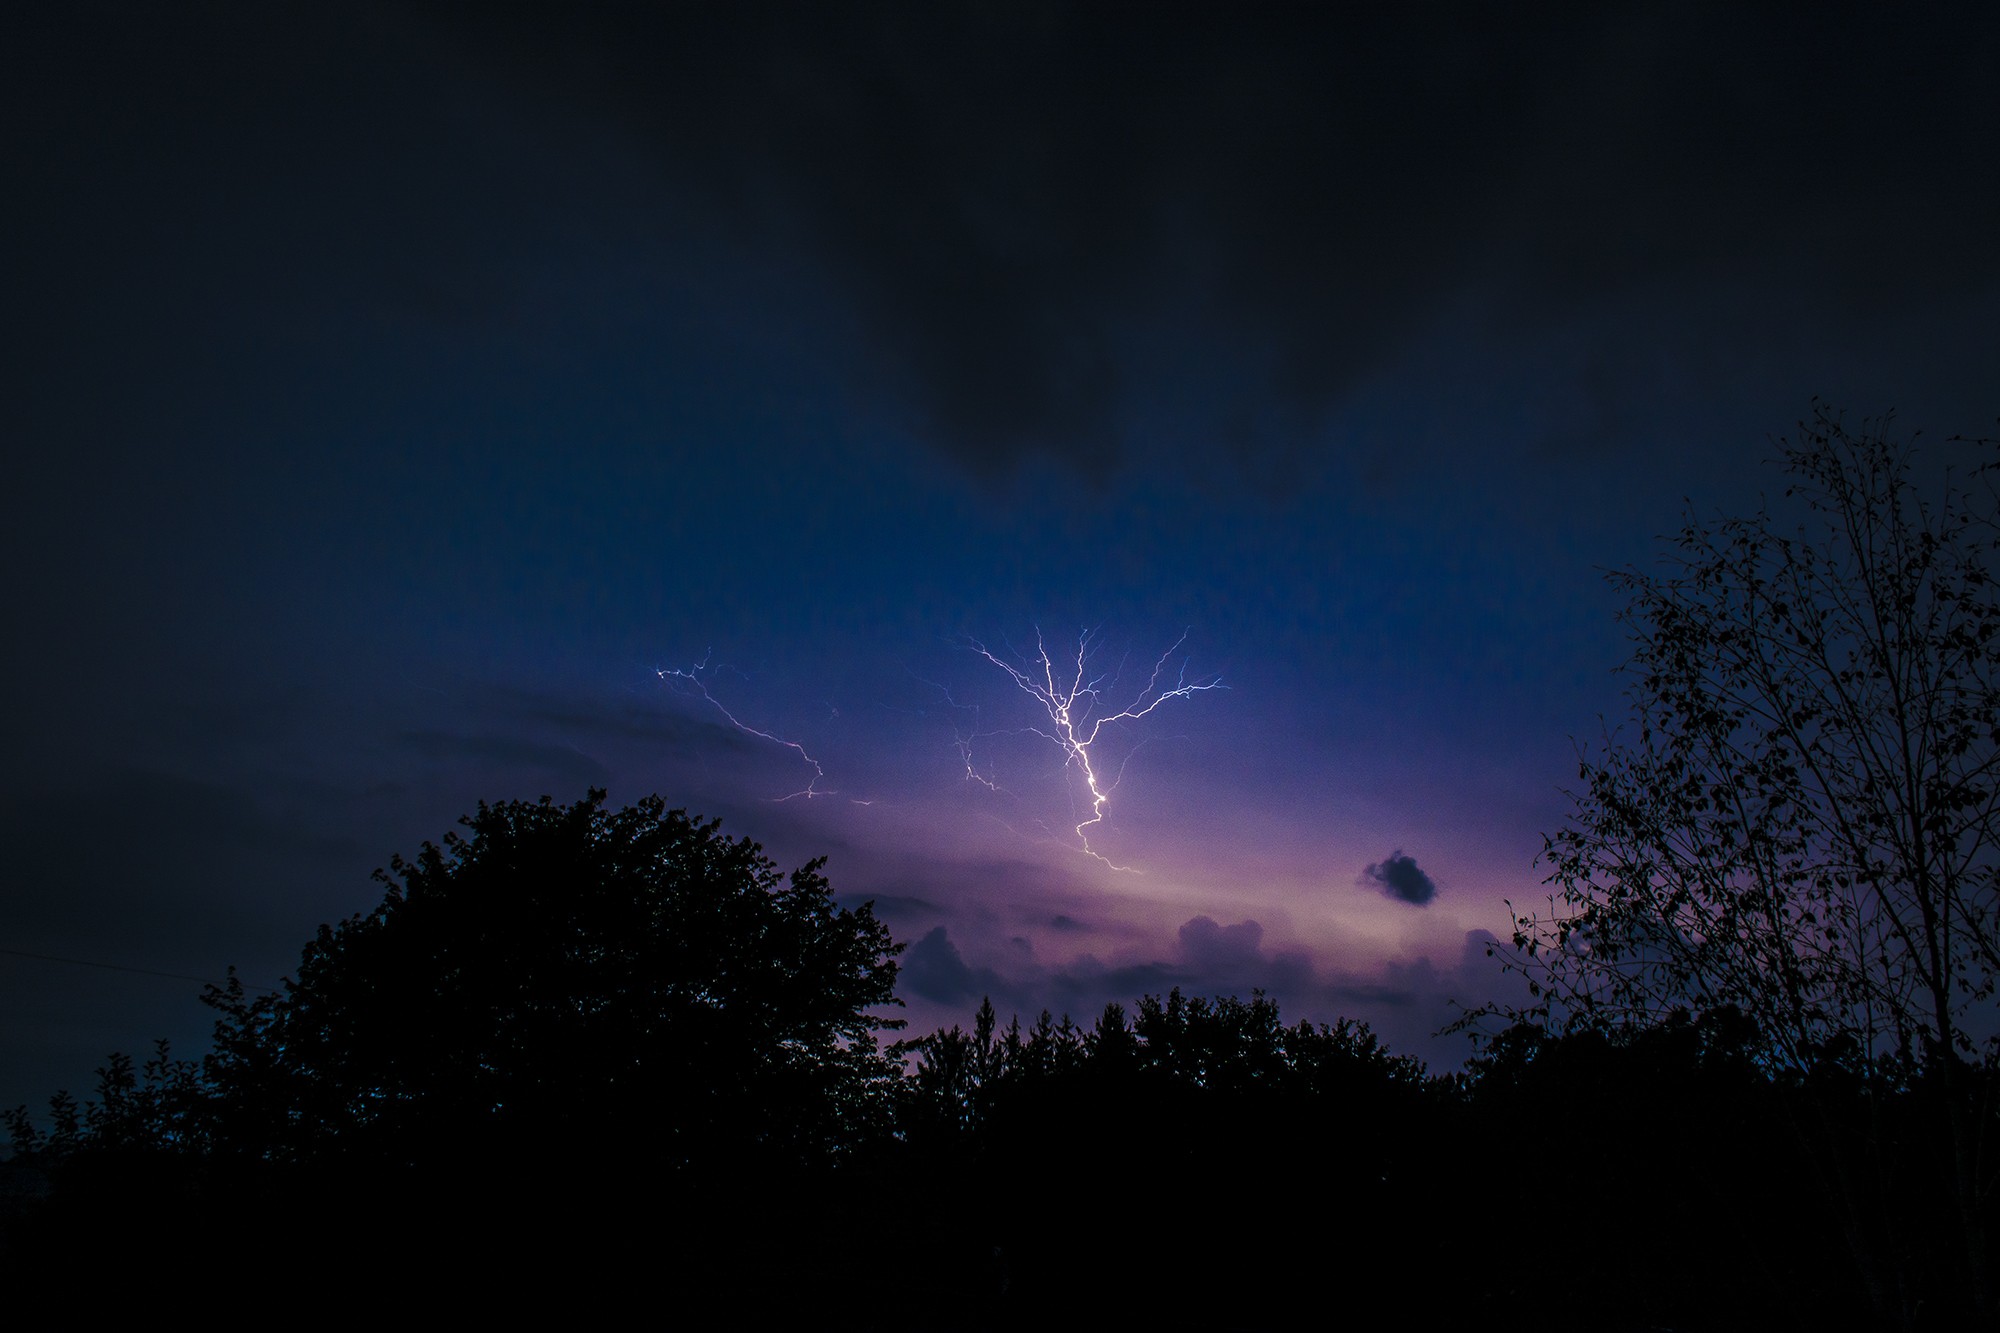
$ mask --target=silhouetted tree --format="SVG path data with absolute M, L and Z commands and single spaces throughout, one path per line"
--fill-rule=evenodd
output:
M 1843 1169 L 1823 1135 L 1810 1140 L 1795 1130 L 1801 1117 L 1855 1110 L 1852 1098 L 1808 1098 L 1803 1087 L 1769 1076 L 1762 1041 L 1742 1014 L 1724 1007 L 1699 1016 L 1676 1010 L 1650 1026 L 1558 1032 L 1528 1023 L 1509 1027 L 1484 1043 L 1462 1092 L 1468 1102 L 1458 1149 L 1471 1159 L 1506 1163 L 1492 1181 L 1522 1224 L 1543 1223 L 1564 1240 L 1558 1270 L 1564 1297 L 1577 1307 L 1620 1312 L 1604 1325 L 1618 1328 L 1853 1327 L 1866 1307 L 1841 1230 L 1817 1184 L 1829 1169 Z M 1482 1277 L 1496 1308 L 1534 1307 L 1547 1293 L 1551 1268 L 1538 1260 L 1494 1262 Z M 1884 1234 L 1918 1239 L 1901 1208 L 1880 1218 Z M 1572 1228 L 1550 1219 L 1589 1218 Z
M 649 1297 L 678 1284 L 725 1291 L 749 1310 L 839 1312 L 849 1255 L 822 1243 L 827 1234 L 878 1234 L 889 1202 L 869 1185 L 873 1152 L 890 1144 L 902 1063 L 878 1046 L 900 951 L 869 906 L 839 907 L 816 860 L 785 877 L 757 846 L 651 799 L 613 813 L 598 790 L 576 804 L 482 804 L 457 833 L 376 875 L 387 890 L 375 910 L 320 930 L 282 994 L 251 995 L 234 975 L 204 998 L 219 1012 L 214 1049 L 199 1069 L 161 1053 L 141 1070 L 117 1056 L 102 1070 L 95 1102 L 57 1098 L 46 1134 L 18 1112 L 7 1119 L 20 1145 L 54 1163 L 50 1196 L 0 1235 L 0 1260 L 36 1277 L 9 1296 L 59 1307 L 91 1272 L 142 1273 L 141 1291 L 214 1262 L 214 1237 L 231 1235 L 230 1292 L 374 1305 L 389 1287 L 517 1315 L 521 1300 L 565 1300 L 578 1289 L 644 1282 Z M 421 1218 L 420 1244 L 380 1242 L 409 1218 Z
M 1569 824 L 1546 840 L 1554 892 L 1545 912 L 1516 916 L 1508 964 L 1526 974 L 1536 1001 L 1530 1016 L 1563 1029 L 1646 1027 L 1677 1011 L 1736 1011 L 1756 1036 L 1765 1065 L 1802 1076 L 1845 1066 L 1885 1095 L 1923 1083 L 1933 1089 L 1958 1223 L 1957 1262 L 1971 1304 L 1991 1314 L 1988 1230 L 1999 1169 L 1992 1088 L 2000 953 L 2000 522 L 1989 473 L 1918 481 L 1909 448 L 1892 440 L 1885 420 L 1853 429 L 1819 407 L 1783 458 L 1807 521 L 1789 531 L 1769 512 L 1686 525 L 1660 573 L 1614 573 L 1634 639 L 1628 721 L 1579 767 L 1583 786 Z M 1912 1305 L 1885 1276 L 1876 1295 L 1912 1319 Z M 1869 1206 L 1848 1180 L 1839 1191 L 1858 1220 Z
M 1029 1025 L 1000 1026 L 989 999 L 968 1032 L 956 1027 L 918 1041 L 907 1113 L 919 1205 L 948 1223 L 924 1238 L 941 1259 L 936 1270 L 961 1275 L 951 1292 L 999 1327 L 1152 1324 L 1175 1326 L 1241 1326 L 1246 1277 L 1272 1309 L 1316 1298 L 1345 1281 L 1395 1283 L 1431 1260 L 1421 1237 L 1449 1171 L 1439 1113 L 1448 1113 L 1419 1062 L 1386 1051 L 1362 1023 L 1284 1025 L 1272 998 L 1190 997 L 1179 991 L 1139 999 L 1135 1019 L 1114 1003 L 1087 1029 L 1045 1012 Z M 1232 1220 L 1204 1229 L 1197 1249 L 1167 1243 L 1152 1220 L 1171 1216 Z M 985 1279 L 995 1252 L 1006 1258 L 1005 1298 Z
M 114 1052 L 97 1071 L 96 1097 L 81 1103 L 65 1090 L 49 1098 L 48 1128 L 37 1126 L 24 1105 L 0 1114 L 0 1121 L 9 1131 L 12 1153 L 18 1158 L 52 1162 L 63 1160 L 81 1149 L 198 1152 L 206 1145 L 204 1119 L 206 1092 L 197 1062 L 173 1058 L 167 1039 L 157 1040 L 154 1054 L 139 1067 L 129 1055 Z
M 1140 1059 L 1137 1035 L 1129 1024 L 1123 1006 L 1113 1002 L 1108 1004 L 1085 1039 L 1088 1060 L 1093 1067 L 1114 1075 L 1121 1075 L 1137 1068 Z
M 400 1158 L 464 1150 L 610 1149 L 624 1159 L 673 1168 L 745 1154 L 795 1162 L 823 1161 L 886 1127 L 900 1067 L 876 1045 L 893 992 L 898 947 L 868 906 L 839 908 L 816 860 L 784 878 L 758 847 L 651 799 L 612 813 L 595 790 L 578 804 L 482 803 L 458 833 L 377 875 L 388 889 L 375 911 L 320 930 L 282 998 L 246 1001 L 239 987 L 209 995 L 223 1015 L 208 1073 L 236 1118 L 229 1129 L 284 1157 L 360 1154 Z

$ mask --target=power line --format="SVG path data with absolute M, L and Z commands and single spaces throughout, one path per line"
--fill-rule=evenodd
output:
M 223 989 L 222 985 L 209 978 L 126 965 L 43 954 L 14 949 L 0 948 L 0 954 L 22 958 L 192 982 Z M 282 989 L 282 985 L 263 985 L 254 988 L 273 991 Z

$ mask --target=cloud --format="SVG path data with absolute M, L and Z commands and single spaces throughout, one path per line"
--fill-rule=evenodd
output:
M 1530 19 L 1472 0 L 1438 6 L 1174 7 L 1146 29 L 1146 58 L 1131 59 L 1130 17 L 1121 6 L 417 6 L 389 25 L 349 10 L 226 5 L 42 25 L 18 105 L 74 111 L 23 137 L 12 252 L 57 255 L 22 275 L 12 350 L 62 389 L 19 403 L 33 430 L 145 439 L 146 405 L 204 368 L 219 337 L 169 344 L 132 311 L 202 309 L 211 321 L 332 301 L 453 330 L 534 325 L 551 284 L 608 281 L 588 268 L 549 270 L 551 253 L 604 254 L 611 281 L 598 300 L 686 304 L 685 328 L 787 330 L 766 336 L 812 348 L 814 362 L 918 438 L 981 477 L 1060 457 L 1092 475 L 1163 447 L 1159 420 L 1186 422 L 1179 448 L 1193 452 L 1225 431 L 1259 454 L 1305 454 L 1324 436 L 1313 427 L 1441 332 L 1508 347 L 1641 293 L 1709 288 L 1734 292 L 1694 335 L 1680 321 L 1615 319 L 1643 330 L 1606 362 L 1614 384 L 1680 348 L 1703 347 L 1747 318 L 1844 317 L 1854 336 L 1878 337 L 1883 313 L 1914 313 L 2000 280 L 2000 175 L 1940 165 L 1985 161 L 1989 122 L 1964 91 L 1985 86 L 1996 28 L 1944 7 L 1893 24 L 1803 24 L 1790 15 L 1697 3 L 1664 21 L 1649 6 L 1544 7 Z M 177 260 L 136 300 L 110 265 L 78 259 L 79 243 L 112 254 L 129 240 L 112 220 L 154 177 L 112 168 L 75 180 L 76 162 L 198 163 L 211 186 L 160 199 L 146 243 L 175 246 Z M 39 331 L 117 309 L 141 391 L 92 393 L 99 356 L 69 356 Z M 1827 71 L 1924 70 L 1887 100 L 1856 97 Z M 319 68 L 294 67 L 281 92 L 249 49 L 332 52 Z M 357 107 L 334 73 L 365 60 L 388 94 Z M 630 294 L 634 255 L 661 283 Z M 1868 183 L 1823 207 L 1828 179 Z M 259 172 L 281 139 L 290 168 Z
M 1436 8 L 1184 9 L 1147 30 L 1148 59 L 1132 60 L 1125 12 L 1097 6 L 830 8 L 772 23 L 754 7 L 656 7 L 585 26 L 526 7 L 507 19 L 438 17 L 443 44 L 511 91 L 535 94 L 570 124 L 597 122 L 657 169 L 681 214 L 707 203 L 733 231 L 786 255 L 853 319 L 860 356 L 939 449 L 988 474 L 1040 453 L 1095 469 L 1129 449 L 1126 404 L 1193 368 L 1238 411 L 1310 421 L 1403 351 L 1465 293 L 1484 293 L 1507 331 L 1571 317 L 1622 291 L 1751 273 L 1859 317 L 1884 296 L 1973 289 L 2000 276 L 2000 258 L 1985 240 L 2000 223 L 2000 183 L 1988 173 L 1936 171 L 1935 163 L 1983 161 L 1985 125 L 1958 90 L 1983 85 L 1992 35 L 1943 15 L 1900 21 L 1892 32 L 1700 5 L 1666 23 L 1643 7 L 1593 6 L 1520 18 L 1465 0 L 1441 23 Z M 1900 86 L 1892 106 L 1848 95 L 1825 71 L 1887 63 L 1928 75 Z M 1870 182 L 1831 212 L 1820 205 L 1828 175 Z
M 1178 933 L 1183 959 L 1200 973 L 1236 969 L 1261 962 L 1262 926 L 1253 919 L 1225 927 L 1204 914 L 1184 923 Z
M 933 900 L 919 896 L 869 891 L 837 892 L 834 899 L 839 906 L 852 910 L 871 903 L 874 914 L 878 919 L 900 921 L 928 916 L 934 917 L 940 913 L 940 906 Z
M 1417 906 L 1428 904 L 1436 895 L 1437 887 L 1433 879 L 1420 868 L 1412 857 L 1405 855 L 1399 848 L 1383 861 L 1368 865 L 1358 882 L 1365 886 L 1378 888 L 1386 896 Z
M 1128 1005 L 1141 995 L 1163 995 L 1175 987 L 1196 988 L 1186 968 L 1166 961 L 1133 961 L 1114 966 L 1088 953 L 1052 972 L 1037 988 L 1037 993 L 1049 996 L 1056 1007 L 1072 1016 L 1093 1017 L 1110 1001 Z
M 907 949 L 900 962 L 899 987 L 927 1000 L 942 1004 L 957 1004 L 971 1001 L 982 995 L 1001 991 L 1002 984 L 998 974 L 987 968 L 974 969 L 966 963 L 942 925 L 934 928 Z
M 1438 1067 L 1454 1068 L 1470 1053 L 1465 1037 L 1441 1031 L 1463 1012 L 1492 999 L 1524 999 L 1518 979 L 1503 977 L 1484 949 L 1493 937 L 1485 931 L 1470 931 L 1457 951 L 1435 959 L 1423 954 L 1377 964 L 1283 948 L 1266 947 L 1266 930 L 1254 919 L 1225 924 L 1204 913 L 1185 920 L 1167 945 L 1108 958 L 1090 953 L 1047 963 L 1016 949 L 995 957 L 991 966 L 968 965 L 944 927 L 933 928 L 904 953 L 900 986 L 915 1033 L 965 1021 L 982 996 L 990 996 L 1003 1021 L 1015 1014 L 1030 1018 L 1043 1007 L 1088 1024 L 1110 1001 L 1129 1007 L 1141 996 L 1163 996 L 1176 987 L 1189 995 L 1245 997 L 1260 989 L 1279 1003 L 1287 1021 L 1330 1022 L 1342 1016 L 1366 1021 L 1393 1051 L 1415 1055 Z

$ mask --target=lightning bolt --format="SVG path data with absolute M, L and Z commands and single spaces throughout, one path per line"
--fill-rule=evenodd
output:
M 976 783 L 999 795 L 1009 794 L 989 776 L 978 771 L 973 756 L 973 744 L 981 733 L 978 729 L 980 709 L 978 704 L 960 704 L 945 685 L 911 675 L 914 680 L 938 692 L 954 715 L 970 713 L 973 721 L 970 727 L 962 726 L 954 719 L 952 724 L 954 743 L 964 770 L 964 777 L 967 782 Z
M 1082 850 L 1115 871 L 1138 873 L 1133 867 L 1116 864 L 1090 845 L 1089 829 L 1104 822 L 1105 812 L 1134 751 L 1128 753 L 1108 780 L 1101 776 L 1091 750 L 1109 726 L 1141 720 L 1171 700 L 1190 698 L 1198 693 L 1225 687 L 1218 676 L 1190 680 L 1184 658 L 1171 686 L 1161 684 L 1171 660 L 1186 641 L 1187 630 L 1157 660 L 1145 686 L 1131 702 L 1116 712 L 1097 713 L 1108 688 L 1114 687 L 1122 671 L 1088 675 L 1097 630 L 1085 630 L 1079 637 L 1074 660 L 1058 671 L 1037 626 L 1035 655 L 1016 664 L 997 655 L 977 640 L 967 639 L 966 646 L 1008 674 L 1017 686 L 1039 702 L 1048 714 L 1051 729 L 1025 728 L 1061 748 L 1066 765 L 1078 768 L 1089 795 L 1090 814 L 1074 827 Z M 976 773 L 970 757 L 970 736 L 959 741 L 968 776 L 993 787 L 992 782 Z
M 705 677 L 715 674 L 709 666 L 712 648 L 700 662 L 686 670 L 656 668 L 659 678 L 678 693 L 684 689 L 673 682 L 686 682 L 732 726 L 745 734 L 763 739 L 794 751 L 814 772 L 804 788 L 771 800 L 780 803 L 803 797 L 807 799 L 835 795 L 833 791 L 819 789 L 818 784 L 826 778 L 822 766 L 801 744 L 742 722 L 710 692 Z

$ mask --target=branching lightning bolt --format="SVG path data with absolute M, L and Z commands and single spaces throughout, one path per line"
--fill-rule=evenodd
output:
M 1145 688 L 1120 711 L 1095 716 L 1108 681 L 1115 683 L 1118 671 L 1085 678 L 1096 630 L 1086 631 L 1079 636 L 1073 668 L 1067 663 L 1060 679 L 1037 626 L 1035 656 L 1019 664 L 1001 658 L 977 640 L 967 640 L 967 646 L 1007 673 L 1019 688 L 1037 700 L 1047 712 L 1053 730 L 1026 729 L 1060 747 L 1066 763 L 1079 769 L 1090 797 L 1090 814 L 1074 827 L 1083 851 L 1114 870 L 1137 873 L 1133 867 L 1118 865 L 1090 846 L 1088 830 L 1104 821 L 1106 808 L 1122 777 L 1130 752 L 1107 782 L 1101 777 L 1090 752 L 1107 726 L 1142 719 L 1171 700 L 1191 698 L 1195 694 L 1224 687 L 1219 676 L 1189 680 L 1184 658 L 1172 687 L 1161 686 L 1168 664 L 1188 638 L 1186 630 L 1157 660 Z M 970 761 L 969 738 L 960 738 L 960 748 L 966 762 L 968 776 L 992 786 L 991 781 L 977 774 Z
M 792 750 L 813 770 L 813 775 L 802 789 L 772 799 L 777 803 L 803 797 L 807 799 L 835 795 L 833 791 L 819 789 L 818 784 L 825 779 L 825 772 L 819 762 L 799 743 L 749 725 L 741 721 L 709 691 L 703 673 L 712 674 L 709 665 L 712 648 L 701 662 L 686 670 L 670 669 L 657 669 L 658 677 L 672 688 L 671 681 L 686 681 L 736 729 L 746 734 L 763 739 Z
M 971 713 L 975 722 L 971 728 L 960 726 L 954 719 L 953 726 L 954 743 L 964 768 L 964 780 L 983 786 L 996 795 L 1009 794 L 989 776 L 980 772 L 974 762 L 972 748 L 974 742 L 980 734 L 977 727 L 980 706 L 973 704 L 959 704 L 945 686 L 932 681 L 920 681 L 939 692 L 948 708 L 955 713 Z

